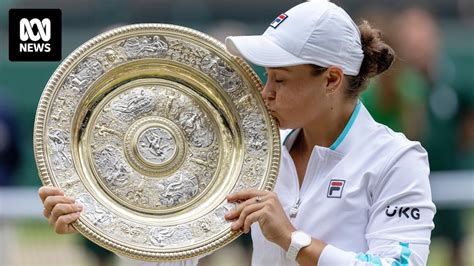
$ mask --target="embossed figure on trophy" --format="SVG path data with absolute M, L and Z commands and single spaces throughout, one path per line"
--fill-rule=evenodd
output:
M 117 104 L 113 106 L 113 110 L 115 111 L 119 111 L 123 113 L 131 113 L 138 109 L 149 101 L 144 97 L 127 97 L 126 100 L 118 102 Z M 143 89 L 141 92 L 141 96 L 143 96 Z
M 130 58 L 139 58 L 149 56 L 153 56 L 164 57 L 168 50 L 168 45 L 164 38 L 159 36 L 146 36 L 141 38 L 136 37 L 128 39 L 123 45 L 126 51 L 127 56 Z
M 109 68 L 113 67 L 114 65 L 125 61 L 126 59 L 124 55 L 112 48 L 107 48 L 100 56 L 104 65 L 104 67 Z
M 243 125 L 247 130 L 246 134 L 249 140 L 249 147 L 250 147 L 249 151 L 252 155 L 258 152 L 266 152 L 267 142 L 263 133 L 267 130 L 261 125 L 265 124 L 262 116 L 256 113 L 249 113 L 244 119 Z
M 180 113 L 179 118 L 179 122 L 186 134 L 192 144 L 197 147 L 204 148 L 208 146 L 212 143 L 214 139 L 214 135 L 210 128 L 204 125 L 204 116 L 199 110 L 195 108 L 191 108 Z
M 140 50 L 140 42 L 138 37 L 128 38 L 124 43 L 123 46 L 125 50 L 128 57 L 129 58 L 136 58 Z
M 175 60 L 180 62 L 191 66 L 197 68 L 201 61 L 203 57 L 210 53 L 194 45 L 187 43 L 185 43 L 179 40 L 175 40 L 170 42 L 170 51 L 169 55 L 172 60 Z
M 114 186 L 122 187 L 128 183 L 129 178 L 129 174 L 131 170 L 126 168 L 121 162 L 121 161 L 117 156 L 118 151 L 111 146 L 107 146 L 96 155 L 97 160 L 96 161 L 103 178 L 110 184 Z
M 232 92 L 239 88 L 241 84 L 240 78 L 237 75 L 234 70 L 227 65 L 223 60 L 219 60 L 217 65 L 217 69 L 218 75 L 217 73 L 216 79 L 227 92 Z
M 105 225 L 110 223 L 111 221 L 111 217 L 110 213 L 105 211 L 101 209 L 95 208 L 93 212 L 92 213 L 94 224 L 95 225 Z
M 124 96 L 122 96 L 111 104 L 112 109 L 112 113 L 118 118 L 125 121 L 128 121 L 142 114 L 150 111 L 153 107 L 153 97 L 151 92 L 147 90 L 140 88 L 142 89 L 136 89 L 132 91 Z
M 245 173 L 243 176 L 242 181 L 246 186 L 252 188 L 256 188 L 260 184 L 260 180 L 255 177 L 260 176 L 264 173 L 264 169 L 265 162 L 263 158 L 261 157 L 250 157 L 245 160 L 244 174 Z
M 143 186 L 143 182 L 140 182 L 140 184 L 133 188 L 133 190 L 128 191 L 125 196 L 128 201 L 134 202 L 140 205 L 144 206 L 149 204 L 150 200 L 146 195 L 144 192 Z
M 66 181 L 60 185 L 62 186 L 61 187 L 65 189 L 63 190 L 73 190 L 74 187 L 81 183 L 81 180 L 79 179 L 75 179 L 77 180 L 70 180 Z
M 199 187 L 197 178 L 193 175 L 189 173 L 180 173 L 176 178 L 172 178 L 170 181 L 163 184 L 164 188 L 164 192 L 160 196 L 160 202 L 167 207 L 171 207 L 184 202 L 194 197 L 198 193 Z
M 66 149 L 69 144 L 69 137 L 64 131 L 57 129 L 54 130 L 50 131 L 49 136 L 52 151 L 52 155 L 53 167 L 56 169 L 66 169 L 72 165 L 72 161 L 67 152 Z
M 178 108 L 179 104 L 178 106 L 174 106 L 174 104 L 180 97 L 180 96 L 177 92 L 173 91 L 167 91 L 165 94 L 166 100 L 163 100 L 166 102 L 165 109 L 164 114 L 165 112 L 165 117 L 170 118 L 171 112 L 173 111 L 175 112 Z
M 63 120 L 63 121 L 65 120 L 65 116 L 61 115 L 64 113 L 64 110 L 63 110 L 66 105 L 66 98 L 61 96 L 59 96 L 56 98 L 57 104 L 57 108 L 51 116 L 53 120 L 58 121 Z
M 150 235 L 150 241 L 155 245 L 161 247 L 163 247 L 171 243 L 170 239 L 176 231 L 165 228 L 155 228 L 151 230 Z
M 122 137 L 122 135 L 121 133 L 117 131 L 107 127 L 105 124 L 100 124 L 102 125 L 96 125 L 96 127 L 98 130 L 98 135 L 101 136 L 106 136 L 104 135 L 108 134 L 114 135 L 120 138 Z
M 146 55 L 155 54 L 162 57 L 166 55 L 166 51 L 168 50 L 168 45 L 165 41 L 161 40 L 159 36 L 152 36 L 154 37 L 149 38 L 151 37 L 145 38 L 145 39 L 141 48 L 138 53 L 139 56 L 141 54 Z
M 126 222 L 127 221 L 121 220 L 117 222 L 117 225 L 120 230 L 113 231 L 116 233 L 121 236 L 124 236 L 137 243 L 143 244 L 147 242 L 149 237 L 147 232 L 145 228 L 141 226 L 131 225 Z
M 91 221 L 93 221 L 94 225 L 99 225 L 104 226 L 105 229 L 107 229 L 107 226 L 111 224 L 113 222 L 112 219 L 111 213 L 108 211 L 96 206 L 93 199 L 88 195 L 85 195 L 78 198 L 76 201 L 84 206 L 85 215 L 88 216 Z
M 68 80 L 68 85 L 77 93 L 82 93 L 87 85 L 93 81 L 99 76 L 103 73 L 102 65 L 97 59 L 93 58 L 88 58 L 78 66 L 74 74 L 71 74 Z
M 241 82 L 239 78 L 236 74 L 234 70 L 227 65 L 223 60 L 211 54 L 209 54 L 202 58 L 200 65 L 202 71 L 209 75 L 218 81 L 221 86 L 228 92 L 232 92 L 241 86 Z
M 211 54 L 209 54 L 202 58 L 200 65 L 201 69 L 207 74 L 211 75 L 213 77 L 217 76 L 217 73 L 216 66 L 219 60 L 219 59 Z
M 170 155 L 170 151 L 174 152 L 175 148 L 173 138 L 169 134 L 165 134 L 157 129 L 153 129 L 148 131 L 144 135 L 144 139 L 142 138 L 140 139 L 139 144 L 142 148 L 146 149 L 150 154 L 154 155 L 158 162 L 161 163 L 169 159 Z
M 211 232 L 211 224 L 209 220 L 207 219 L 203 219 L 200 223 L 200 229 L 205 233 L 209 232 L 210 230 Z
M 237 107 L 240 112 L 246 111 L 245 112 L 253 111 L 258 104 L 252 96 L 251 94 L 244 94 L 237 102 Z

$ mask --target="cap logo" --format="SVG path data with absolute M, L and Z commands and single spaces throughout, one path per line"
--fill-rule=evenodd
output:
M 271 27 L 276 28 L 285 20 L 288 18 L 288 15 L 284 14 L 279 15 L 276 19 L 275 17 L 275 19 L 270 25 Z

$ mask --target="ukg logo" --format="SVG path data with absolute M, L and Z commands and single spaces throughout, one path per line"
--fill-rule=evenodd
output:
M 10 61 L 57 61 L 61 60 L 61 9 L 11 9 L 9 15 L 9 55 Z

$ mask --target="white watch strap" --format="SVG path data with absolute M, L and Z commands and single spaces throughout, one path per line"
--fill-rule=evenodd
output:
M 296 261 L 296 258 L 298 253 L 301 248 L 301 247 L 299 248 L 295 246 L 291 245 L 290 245 L 288 249 L 287 254 L 286 254 L 288 258 L 292 261 Z

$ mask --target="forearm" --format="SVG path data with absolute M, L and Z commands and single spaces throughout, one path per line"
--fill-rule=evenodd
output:
M 320 256 L 322 252 L 326 245 L 327 244 L 317 239 L 313 238 L 310 245 L 303 248 L 298 252 L 296 259 L 299 265 L 305 266 L 306 265 L 310 265 L 312 266 L 317 265 Z M 288 232 L 283 235 L 287 236 L 280 239 L 275 242 L 283 249 L 287 252 L 291 243 L 291 233 L 296 230 L 294 228 Z
M 316 239 L 312 239 L 312 241 L 310 245 L 306 247 L 301 249 L 297 256 L 297 261 L 299 265 L 304 266 L 309 265 L 313 266 L 318 264 L 319 258 L 323 250 L 326 246 L 326 243 Z
M 337 265 L 368 265 L 375 262 L 380 263 L 376 265 L 388 266 L 393 264 L 400 265 L 426 265 L 429 244 L 411 244 L 387 240 L 376 240 L 377 244 L 365 253 L 358 253 L 351 251 L 346 251 L 327 244 L 322 241 L 313 238 L 310 245 L 301 249 L 296 258 L 298 264 L 303 266 L 310 265 L 328 266 Z M 284 240 L 280 240 L 277 244 L 287 252 L 291 241 L 291 237 Z

